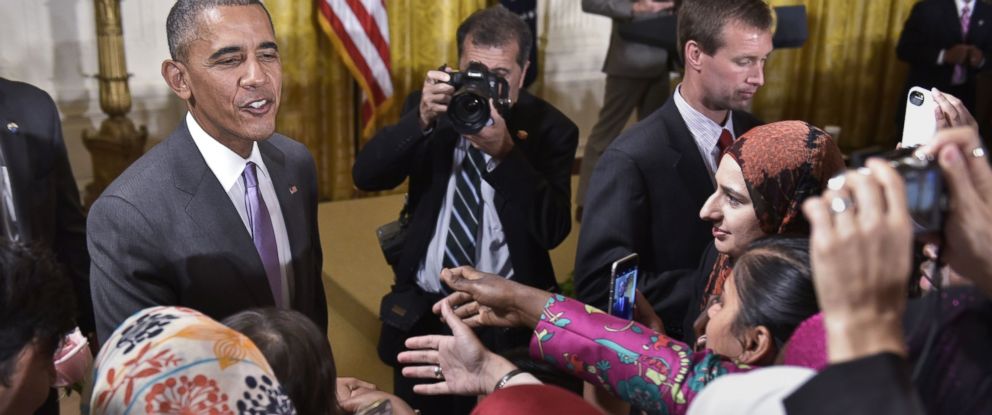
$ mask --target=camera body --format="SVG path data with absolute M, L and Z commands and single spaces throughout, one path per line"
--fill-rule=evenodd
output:
M 450 72 L 450 79 L 447 83 L 453 86 L 455 90 L 449 103 L 446 115 L 451 122 L 455 131 L 463 135 L 471 135 L 477 133 L 490 123 L 491 115 L 489 100 L 492 99 L 495 108 L 504 119 L 508 117 L 511 104 L 509 93 L 509 84 L 504 78 L 490 72 L 484 64 L 477 62 L 472 62 L 463 71 Z
M 882 153 L 877 156 L 887 161 L 900 175 L 904 179 L 907 201 L 907 206 L 913 222 L 914 234 L 917 238 L 927 238 L 940 235 L 948 211 L 949 199 L 946 186 L 939 165 L 933 157 L 915 148 L 910 147 Z

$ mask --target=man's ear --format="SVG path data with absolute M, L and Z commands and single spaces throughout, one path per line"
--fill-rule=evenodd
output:
M 749 330 L 743 341 L 743 352 L 738 358 L 739 362 L 754 366 L 771 364 L 776 356 L 776 348 L 772 337 L 769 330 L 764 326 L 759 326 Z
M 164 79 L 172 91 L 180 98 L 185 101 L 191 99 L 192 92 L 188 84 L 188 74 L 186 66 L 181 62 L 169 59 L 162 62 L 161 73 Z
M 702 64 L 701 60 L 704 53 L 697 42 L 693 40 L 690 40 L 685 43 L 684 52 L 685 68 L 694 70 L 698 72 L 701 71 Z

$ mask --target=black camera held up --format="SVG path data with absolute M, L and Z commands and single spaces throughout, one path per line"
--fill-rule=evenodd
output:
M 450 79 L 447 83 L 454 86 L 455 90 L 448 105 L 447 115 L 452 124 L 455 131 L 463 135 L 475 134 L 489 124 L 491 116 L 489 102 L 491 98 L 495 107 L 504 120 L 508 117 L 511 101 L 509 97 L 509 84 L 504 78 L 490 72 L 484 64 L 477 62 L 472 62 L 463 71 L 450 72 Z
M 915 237 L 926 240 L 941 235 L 949 204 L 949 197 L 940 167 L 934 158 L 915 147 L 910 147 L 882 153 L 876 152 L 862 152 L 851 157 L 855 166 L 863 166 L 863 161 L 870 156 L 884 159 L 897 171 L 904 180 L 907 200 L 907 206 L 913 222 Z

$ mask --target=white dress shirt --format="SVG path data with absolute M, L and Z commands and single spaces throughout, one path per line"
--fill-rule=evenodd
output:
M 270 216 L 276 241 L 278 258 L 280 265 L 283 297 L 281 303 L 285 308 L 289 308 L 292 300 L 293 275 L 291 250 L 284 219 L 271 177 L 259 151 L 257 143 L 253 143 L 252 152 L 247 159 L 243 158 L 205 132 L 190 113 L 187 113 L 186 120 L 188 129 L 200 153 L 222 187 L 227 193 L 243 222 L 250 237 L 252 231 L 248 217 L 248 209 L 246 205 L 246 188 L 242 174 L 249 161 L 255 163 L 259 190 Z
M 437 221 L 436 226 L 425 257 L 420 264 L 417 274 L 417 282 L 420 288 L 428 292 L 437 293 L 441 292 L 440 273 L 443 267 L 443 261 L 452 209 L 456 175 L 460 174 L 462 161 L 467 154 L 468 146 L 471 145 L 467 139 L 460 137 L 453 154 L 453 164 L 452 173 L 449 177 L 447 189 Z M 475 268 L 483 272 L 492 273 L 508 278 L 512 277 L 513 271 L 505 235 L 500 220 L 493 203 L 495 191 L 485 180 L 480 179 L 483 204 L 482 220 L 479 226 L 480 235 L 475 253 L 476 257 Z M 487 171 L 492 171 L 499 162 L 483 152 Z
M 709 173 L 711 182 L 715 183 L 714 177 L 718 166 L 715 160 L 720 151 L 718 144 L 723 129 L 727 129 L 735 141 L 737 137 L 734 134 L 732 111 L 728 111 L 727 119 L 723 125 L 718 124 L 695 109 L 681 96 L 681 83 L 676 89 L 674 96 L 674 101 L 696 144 L 700 154 Z

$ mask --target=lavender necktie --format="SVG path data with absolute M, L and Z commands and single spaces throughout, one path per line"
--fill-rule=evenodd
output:
M 970 1 L 966 1 L 961 11 L 960 21 L 962 36 L 962 40 L 967 40 L 968 35 L 971 12 L 969 5 Z M 967 74 L 965 64 L 955 65 L 952 75 L 952 85 L 960 85 L 965 83 L 967 79 Z
M 248 162 L 242 174 L 246 188 L 245 197 L 245 203 L 254 244 L 263 264 L 276 306 L 281 308 L 283 304 L 281 273 L 276 240 L 272 223 L 269 213 L 258 186 L 256 171 L 256 165 L 252 162 Z

